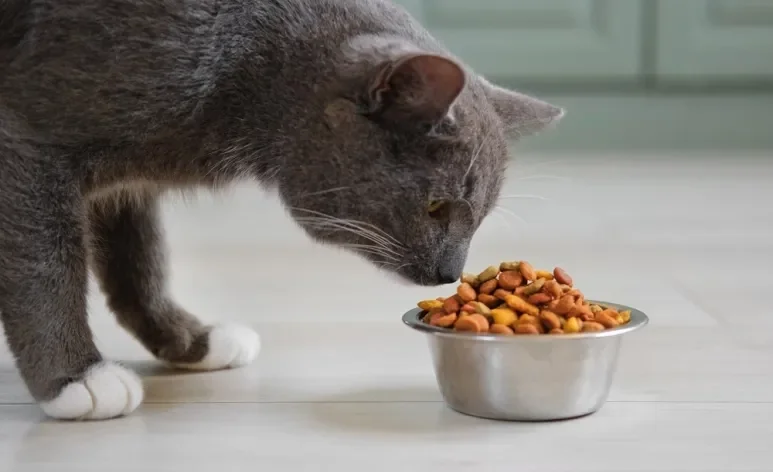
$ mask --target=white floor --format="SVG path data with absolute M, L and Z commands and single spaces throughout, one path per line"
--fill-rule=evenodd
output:
M 276 203 L 248 189 L 186 205 L 170 204 L 168 223 L 176 294 L 186 307 L 206 318 L 252 323 L 263 337 L 263 351 L 253 367 L 214 374 L 183 374 L 164 370 L 115 324 L 95 294 L 92 321 L 105 355 L 125 361 L 144 375 L 148 402 L 132 417 L 103 423 L 59 423 L 47 421 L 25 392 L 6 349 L 0 348 L 0 471 L 262 471 L 514 471 L 773 471 L 773 156 L 526 156 L 515 164 L 506 194 L 544 196 L 503 199 L 506 210 L 483 225 L 472 250 L 468 266 L 475 271 L 502 259 L 525 258 L 540 266 L 562 265 L 589 296 L 634 305 L 651 315 L 651 326 L 626 340 L 610 401 L 595 415 L 578 420 L 546 424 L 501 423 L 466 417 L 448 410 L 440 400 L 424 338 L 401 325 L 399 316 L 419 298 L 445 294 L 449 289 L 407 288 L 394 284 L 354 257 L 310 245 L 282 214 Z

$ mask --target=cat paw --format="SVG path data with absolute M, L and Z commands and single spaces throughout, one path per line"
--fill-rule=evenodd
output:
M 67 420 L 102 420 L 126 415 L 132 412 L 139 406 L 143 399 L 143 386 L 139 377 L 131 371 L 117 364 L 110 362 L 101 362 L 91 367 L 80 380 L 67 384 L 53 400 L 41 403 L 42 410 L 52 418 Z
M 260 340 L 258 334 L 253 330 L 245 326 L 228 324 L 213 327 L 208 335 L 208 353 L 201 361 L 194 363 L 174 363 L 176 367 L 192 370 L 215 370 L 240 367 L 251 363 L 256 357 L 260 349 Z

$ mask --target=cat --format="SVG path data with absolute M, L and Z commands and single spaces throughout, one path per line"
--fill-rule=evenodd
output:
M 60 419 L 106 419 L 129 414 L 143 402 L 142 381 L 129 369 L 104 359 L 94 343 L 87 321 L 87 273 L 92 269 L 119 323 L 159 360 L 184 368 L 208 370 L 238 367 L 253 361 L 259 349 L 259 335 L 246 327 L 227 325 L 207 326 L 173 302 L 167 290 L 159 201 L 166 191 L 200 187 L 215 188 L 246 177 L 273 191 L 302 230 L 321 243 L 341 246 L 415 285 L 447 284 L 459 278 L 471 238 L 498 198 L 508 158 L 507 140 L 535 133 L 562 118 L 562 108 L 489 82 L 443 48 L 406 10 L 385 0 L 7 0 L 0 5 L 0 311 L 7 341 L 28 391 L 48 416 Z

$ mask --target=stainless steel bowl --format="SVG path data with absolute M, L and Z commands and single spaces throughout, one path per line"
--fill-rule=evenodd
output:
M 437 380 L 443 398 L 452 409 L 464 414 L 491 419 L 518 421 L 545 421 L 574 418 L 594 413 L 601 408 L 608 396 L 616 368 L 619 350 L 623 336 L 648 324 L 648 317 L 641 311 L 618 304 L 594 301 L 593 303 L 622 310 L 631 310 L 631 319 L 626 325 L 601 332 L 558 335 L 516 336 L 479 335 L 434 327 L 423 323 L 420 318 L 422 311 L 416 308 L 403 315 L 403 322 L 410 327 L 427 334 Z

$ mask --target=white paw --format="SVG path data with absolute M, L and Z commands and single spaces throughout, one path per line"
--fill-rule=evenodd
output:
M 244 326 L 230 325 L 220 325 L 213 327 L 209 334 L 208 341 L 208 353 L 202 360 L 196 363 L 180 364 L 174 364 L 178 367 L 193 370 L 215 370 L 245 366 L 254 360 L 260 349 L 260 340 L 258 334 L 253 330 Z
M 91 367 L 82 380 L 66 385 L 55 399 L 41 403 L 42 410 L 49 416 L 57 419 L 80 420 L 96 420 L 113 418 L 131 413 L 139 406 L 143 398 L 143 386 L 141 381 L 135 373 L 117 364 L 110 362 L 102 362 Z

